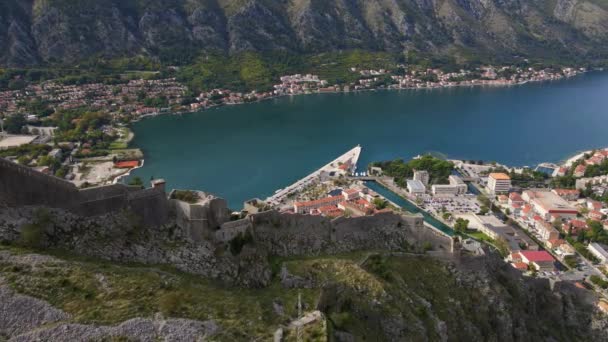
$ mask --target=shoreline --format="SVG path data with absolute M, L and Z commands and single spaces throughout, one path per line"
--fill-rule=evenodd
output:
M 129 146 L 135 139 L 135 134 L 132 129 L 132 125 L 142 120 L 155 117 L 170 115 L 179 115 L 198 114 L 228 106 L 246 105 L 258 103 L 265 101 L 276 100 L 287 97 L 296 97 L 308 95 L 339 94 L 356 94 L 365 92 L 388 91 L 429 91 L 460 88 L 474 88 L 478 87 L 497 88 L 519 86 L 530 84 L 535 84 L 550 83 L 568 80 L 591 73 L 596 72 L 596 70 L 588 70 L 571 76 L 566 76 L 559 79 L 529 80 L 511 84 L 463 84 L 421 88 L 407 87 L 389 87 L 366 89 L 345 91 L 319 92 L 315 92 L 296 94 L 285 94 L 272 96 L 261 99 L 255 101 L 239 103 L 214 105 L 206 108 L 202 108 L 192 111 L 169 111 L 143 115 L 134 120 L 130 121 L 126 126 L 134 133 L 129 142 Z M 564 165 L 564 162 L 572 162 L 578 159 L 589 151 L 586 151 L 569 158 L 553 161 L 559 165 Z M 120 180 L 127 178 L 131 175 L 131 171 L 144 167 L 142 159 L 142 165 L 129 171 L 127 174 L 121 176 Z M 546 162 L 546 161 L 536 163 L 536 166 Z M 570 151 L 565 156 L 571 156 Z
M 201 108 L 196 110 L 186 111 L 171 111 L 146 114 L 142 115 L 135 119 L 130 121 L 128 125 L 138 122 L 144 119 L 152 118 L 160 116 L 174 115 L 195 114 L 202 113 L 214 109 L 230 106 L 236 106 L 260 103 L 265 101 L 278 99 L 286 97 L 296 97 L 310 95 L 337 94 L 354 94 L 366 92 L 381 91 L 399 91 L 403 90 L 410 91 L 427 91 L 448 89 L 461 88 L 475 88 L 480 87 L 497 88 L 523 86 L 529 84 L 535 84 L 547 82 L 557 82 L 567 80 L 587 74 L 597 70 L 586 70 L 571 76 L 567 76 L 557 79 L 527 80 L 510 84 L 465 84 L 445 85 L 433 87 L 386 87 L 344 91 L 345 90 L 335 91 L 302 93 L 298 94 L 284 94 L 271 96 L 260 99 L 254 101 L 237 103 L 213 105 L 206 108 Z
M 145 163 L 145 159 L 141 159 L 141 165 L 138 166 L 134 168 L 129 169 L 127 172 L 114 178 L 114 179 L 112 182 L 112 184 L 117 184 L 122 181 L 123 178 L 128 178 L 131 174 L 131 172 L 143 167 Z

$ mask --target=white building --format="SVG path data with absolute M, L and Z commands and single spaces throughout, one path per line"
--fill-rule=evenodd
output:
M 603 246 L 597 243 L 590 243 L 587 247 L 589 251 L 603 263 L 606 263 L 608 260 L 608 253 Z
M 467 188 L 466 184 L 462 185 L 455 185 L 449 184 L 443 185 L 435 184 L 437 185 L 432 185 L 432 194 L 435 196 L 452 196 L 461 194 L 465 194 L 467 192 Z
M 428 171 L 424 170 L 420 170 L 418 171 L 414 171 L 413 181 L 414 180 L 416 180 L 422 182 L 423 185 L 428 185 L 430 179 Z
M 451 196 L 463 194 L 466 194 L 468 190 L 466 183 L 459 177 L 452 174 L 449 178 L 449 183 L 451 184 L 445 185 L 432 185 L 432 191 L 433 195 L 438 196 Z
M 414 195 L 420 195 L 425 193 L 426 191 L 426 186 L 419 180 L 407 180 L 407 186 L 408 192 Z
M 492 173 L 489 175 L 487 187 L 487 190 L 494 194 L 503 193 L 508 193 L 511 187 L 511 178 L 507 174 L 503 173 Z

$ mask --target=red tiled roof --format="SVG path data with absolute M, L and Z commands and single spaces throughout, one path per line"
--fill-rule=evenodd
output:
M 529 261 L 533 262 L 554 261 L 554 258 L 548 252 L 544 251 L 520 251 L 519 253 Z
M 512 263 L 512 266 L 517 269 L 520 270 L 527 270 L 528 267 L 527 264 L 526 264 L 522 262 L 515 262 L 517 263 Z
M 135 160 L 131 161 L 123 161 L 117 162 L 113 165 L 117 168 L 134 168 L 139 166 L 139 161 Z
M 295 205 L 298 206 L 321 206 L 326 203 L 330 204 L 331 203 L 335 201 L 338 201 L 343 200 L 343 196 L 334 196 L 332 197 L 328 197 L 316 200 L 305 202 L 296 202 Z
M 586 226 L 586 223 L 584 221 L 578 220 L 571 220 L 570 223 L 573 227 L 577 227 L 580 228 Z
M 514 192 L 509 194 L 509 198 L 513 201 L 523 201 L 523 199 L 519 193 Z

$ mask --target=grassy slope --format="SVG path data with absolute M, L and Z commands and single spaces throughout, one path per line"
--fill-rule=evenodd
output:
M 518 280 L 496 274 L 497 279 L 489 279 L 488 288 L 480 279 L 479 288 L 470 288 L 458 282 L 442 262 L 423 256 L 380 256 L 364 252 L 341 255 L 273 260 L 275 275 L 284 263 L 291 274 L 314 280 L 314 289 L 284 289 L 276 277 L 271 286 L 263 289 L 234 288 L 196 276 L 182 273 L 166 267 L 154 267 L 139 265 L 119 265 L 81 258 L 56 252 L 51 254 L 67 262 L 34 268 L 0 261 L 0 275 L 18 292 L 40 298 L 71 314 L 75 322 L 106 324 L 115 324 L 134 317 L 150 317 L 161 311 L 165 316 L 205 320 L 213 319 L 223 328 L 217 341 L 268 340 L 279 326 L 286 325 L 297 317 L 297 300 L 300 293 L 305 311 L 314 310 L 320 304 L 329 319 L 304 330 L 310 341 L 326 340 L 326 331 L 339 330 L 348 331 L 362 340 L 385 340 L 386 322 L 402 322 L 404 330 L 397 330 L 398 337 L 410 340 L 439 340 L 436 323 L 441 320 L 448 326 L 451 340 L 500 340 L 492 321 L 503 315 L 516 315 L 526 311 L 527 302 Z M 550 318 L 546 318 L 526 328 L 530 336 L 558 336 L 568 339 L 572 337 L 563 327 L 555 326 Z M 489 302 L 489 298 L 498 298 L 508 307 L 497 307 Z M 282 304 L 284 314 L 280 315 L 272 308 L 277 302 Z M 32 253 L 30 251 L 0 246 L 14 253 Z M 285 331 L 289 341 L 294 338 L 294 331 Z

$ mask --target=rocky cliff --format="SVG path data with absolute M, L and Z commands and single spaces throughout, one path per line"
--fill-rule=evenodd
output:
M 222 51 L 230 54 L 248 51 L 286 51 L 296 53 L 311 53 L 344 49 L 403 51 L 412 50 L 463 57 L 471 55 L 554 57 L 558 55 L 594 58 L 605 54 L 608 38 L 608 5 L 602 0 L 300 0 L 111 0 L 106 1 L 84 0 L 5 0 L 0 3 L 0 65 L 29 65 L 50 62 L 69 63 L 94 57 L 119 57 L 143 54 L 156 57 L 193 55 L 205 51 Z

